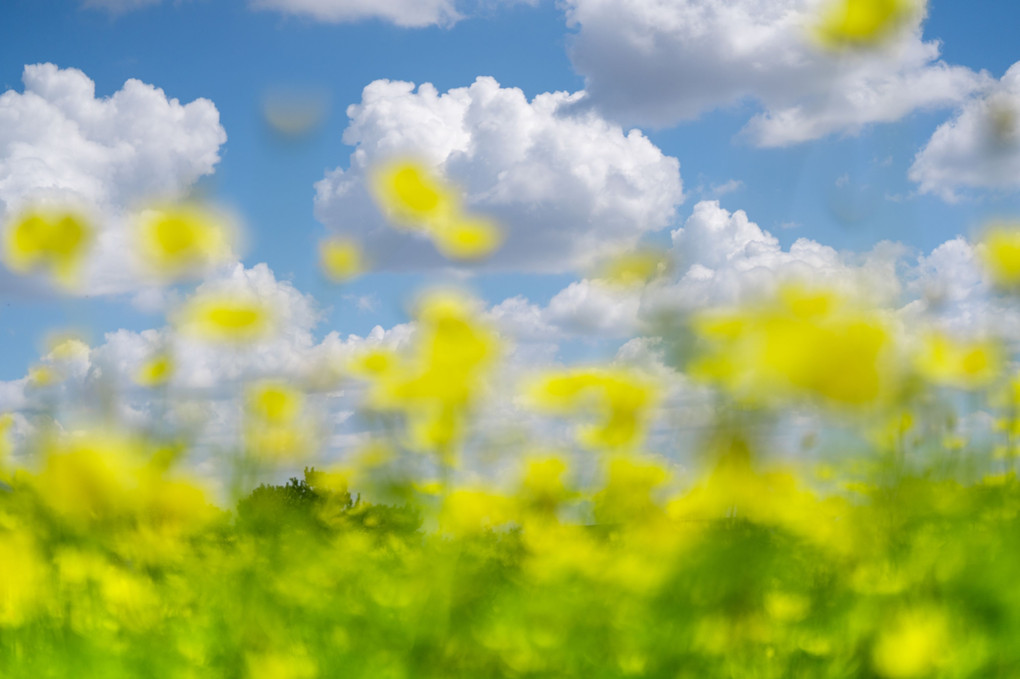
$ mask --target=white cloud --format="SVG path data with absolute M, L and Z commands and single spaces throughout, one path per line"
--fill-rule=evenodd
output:
M 316 216 L 328 227 L 363 238 L 378 267 L 396 269 L 448 266 L 426 241 L 389 227 L 369 196 L 365 184 L 366 167 L 393 154 L 416 154 L 464 191 L 468 209 L 497 218 L 507 236 L 502 248 L 484 264 L 487 268 L 556 272 L 582 267 L 598 257 L 634 244 L 644 234 L 668 227 L 683 196 L 678 161 L 664 154 L 636 129 L 627 133 L 592 113 L 574 116 L 562 114 L 561 109 L 579 96 L 562 92 L 541 94 L 529 102 L 518 88 L 502 88 L 492 77 L 480 77 L 470 86 L 439 94 L 432 85 L 378 80 L 365 87 L 361 103 L 348 108 L 350 123 L 343 136 L 345 143 L 357 146 L 347 170 L 337 168 L 316 184 Z
M 279 11 L 330 23 L 355 22 L 373 19 L 387 21 L 401 27 L 416 28 L 431 26 L 449 27 L 469 14 L 473 14 L 496 5 L 515 4 L 535 5 L 539 0 L 474 0 L 470 2 L 453 0 L 249 0 L 250 6 L 255 9 Z
M 82 7 L 106 10 L 114 14 L 118 14 L 134 10 L 161 3 L 163 0 L 82 0 Z
M 112 97 L 96 98 L 94 82 L 78 69 L 60 69 L 52 64 L 26 65 L 23 76 L 24 92 L 9 90 L 0 95 L 0 222 L 30 203 L 41 201 L 78 204 L 92 215 L 100 232 L 79 292 L 86 295 L 128 291 L 139 287 L 137 271 L 128 260 L 128 211 L 142 200 L 179 196 L 204 175 L 212 173 L 226 136 L 213 103 L 203 98 L 184 105 L 152 86 L 131 78 Z
M 925 146 L 917 155 L 909 172 L 910 179 L 920 185 L 920 192 L 937 194 L 947 201 L 957 201 L 960 189 L 994 189 L 1014 191 L 1020 189 L 1020 61 L 1009 69 L 996 86 L 982 96 L 966 103 L 960 113 L 951 120 L 939 126 Z
M 751 120 L 745 131 L 758 146 L 782 146 L 806 141 L 837 132 L 855 132 L 868 124 L 898 120 L 915 110 L 952 106 L 987 82 L 987 76 L 940 62 L 938 43 L 921 40 L 921 16 L 892 44 L 876 50 L 831 54 L 813 46 L 809 31 L 823 0 L 733 0 L 725 3 L 714 0 L 565 0 L 568 25 L 577 29 L 570 51 L 575 68 L 585 77 L 589 103 L 622 122 L 666 126 L 748 98 L 758 101 L 766 110 Z
M 309 17 L 319 21 L 335 23 L 358 21 L 368 19 L 382 19 L 403 27 L 420 27 L 432 25 L 448 26 L 454 23 L 463 16 L 456 11 L 454 0 L 251 0 L 250 5 L 256 9 L 270 9 Z

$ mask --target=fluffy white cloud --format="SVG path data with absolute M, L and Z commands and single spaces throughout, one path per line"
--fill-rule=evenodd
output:
M 425 240 L 389 227 L 366 189 L 366 172 L 374 163 L 396 154 L 420 155 L 438 172 L 463 190 L 469 210 L 497 218 L 507 237 L 501 249 L 483 265 L 489 268 L 555 272 L 578 268 L 603 255 L 634 244 L 643 234 L 668 227 L 683 196 L 678 161 L 664 154 L 636 129 L 627 133 L 593 113 L 565 116 L 561 110 L 580 96 L 561 92 L 541 94 L 529 102 L 518 88 L 502 88 L 492 77 L 480 77 L 470 86 L 439 94 L 432 85 L 380 80 L 365 87 L 361 103 L 349 107 L 350 124 L 343 134 L 345 143 L 357 146 L 347 170 L 337 168 L 316 184 L 316 216 L 330 228 L 362 238 L 378 267 L 394 269 L 424 268 L 448 265 Z
M 251 7 L 258 9 L 272 9 L 288 13 L 307 16 L 320 21 L 337 23 L 358 21 L 368 19 L 382 19 L 403 27 L 420 27 L 432 25 L 448 26 L 454 23 L 463 16 L 456 11 L 454 0 L 251 0 Z
M 994 189 L 1015 191 L 1020 189 L 1020 62 L 1016 62 L 1005 74 L 996 86 L 980 97 L 968 102 L 955 118 L 939 126 L 924 148 L 918 153 L 909 172 L 910 179 L 918 183 L 921 192 L 937 194 L 947 201 L 957 201 L 960 189 Z
M 139 285 L 137 273 L 127 260 L 128 210 L 146 199 L 169 198 L 182 194 L 202 176 L 211 173 L 219 158 L 219 147 L 227 140 L 214 104 L 203 98 L 184 105 L 152 86 L 131 78 L 111 97 L 96 99 L 94 82 L 78 69 L 60 69 L 52 64 L 26 65 L 23 76 L 24 92 L 9 90 L 0 95 L 0 223 L 28 204 L 44 201 L 81 205 L 93 216 L 100 231 L 97 244 L 79 291 L 85 295 L 127 291 Z
M 987 76 L 940 62 L 938 43 L 921 40 L 921 15 L 893 43 L 880 49 L 832 54 L 814 45 L 810 29 L 824 0 L 733 0 L 725 3 L 717 0 L 566 0 L 567 25 L 577 28 L 570 51 L 575 68 L 585 77 L 588 102 L 623 122 L 666 126 L 751 97 L 766 109 L 751 121 L 745 131 L 760 146 L 781 146 L 810 140 L 836 132 L 853 132 L 868 124 L 895 121 L 917 109 L 952 106 L 987 82 Z
M 377 19 L 391 22 L 398 26 L 412 28 L 431 26 L 449 27 L 470 13 L 483 9 L 487 6 L 503 4 L 536 4 L 538 0 L 473 0 L 469 2 L 453 0 L 250 0 L 250 6 L 256 9 L 275 10 L 331 23 L 354 22 L 370 19 Z

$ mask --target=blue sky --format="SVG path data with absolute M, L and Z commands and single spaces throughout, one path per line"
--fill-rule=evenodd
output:
M 745 2 L 686 44 L 678 36 L 691 29 L 686 8 L 711 5 L 705 0 L 664 3 L 670 21 L 648 22 L 653 3 L 644 0 L 511 2 L 503 0 L 456 5 L 464 17 L 451 25 L 400 26 L 401 2 L 390 16 L 326 21 L 321 13 L 358 5 L 350 0 L 263 1 L 205 0 L 129 3 L 123 0 L 6 0 L 0 8 L 0 90 L 21 94 L 25 65 L 46 63 L 80 71 L 95 83 L 96 99 L 113 96 L 133 77 L 185 105 L 202 97 L 213 103 L 226 137 L 211 172 L 168 177 L 176 189 L 198 191 L 237 212 L 248 236 L 242 262 L 249 268 L 264 261 L 276 278 L 318 301 L 326 316 L 312 332 L 366 335 L 376 324 L 386 329 L 406 321 L 410 295 L 429 282 L 462 280 L 491 307 L 522 294 L 530 305 L 516 309 L 543 319 L 564 360 L 621 345 L 628 333 L 584 334 L 584 323 L 632 302 L 587 299 L 587 310 L 570 309 L 586 270 L 576 264 L 597 250 L 602 226 L 574 196 L 540 214 L 545 222 L 514 245 L 519 251 L 535 238 L 535 253 L 517 252 L 498 267 L 474 266 L 468 275 L 395 263 L 340 287 L 325 280 L 317 268 L 316 245 L 325 234 L 349 231 L 371 238 L 370 227 L 342 221 L 365 207 L 350 197 L 316 203 L 316 184 L 337 167 L 346 172 L 331 187 L 364 183 L 342 135 L 351 123 L 347 106 L 363 103 L 363 89 L 379 79 L 433 84 L 440 96 L 491 75 L 502 89 L 519 88 L 527 101 L 491 110 L 535 114 L 555 145 L 562 115 L 537 114 L 536 95 L 591 90 L 576 115 L 595 115 L 562 152 L 583 151 L 623 176 L 630 189 L 666 207 L 637 213 L 635 230 L 621 239 L 670 245 L 670 232 L 685 225 L 702 201 L 720 201 L 687 231 L 707 260 L 680 250 L 681 275 L 672 291 L 678 296 L 695 294 L 684 287 L 683 272 L 699 261 L 725 282 L 722 265 L 757 249 L 765 237 L 739 226 L 736 211 L 776 238 L 781 253 L 801 238 L 838 251 L 835 263 L 849 271 L 881 240 L 902 243 L 896 270 L 902 277 L 897 305 L 909 303 L 912 280 L 953 276 L 959 260 L 922 267 L 917 261 L 957 235 L 971 237 L 989 218 L 1020 213 L 1020 179 L 991 176 L 959 129 L 951 149 L 934 148 L 933 135 L 1002 91 L 1014 96 L 1002 77 L 1020 57 L 1014 35 L 1020 9 L 1014 2 L 930 0 L 926 16 L 904 30 L 900 46 L 881 58 L 816 55 L 783 23 Z M 74 296 L 42 292 L 7 275 L 0 287 L 0 316 L 5 351 L 0 356 L 0 380 L 17 381 L 45 350 L 44 339 L 50 330 L 78 329 L 94 347 L 119 328 L 136 333 L 164 326 L 164 309 L 133 303 L 131 288 Z M 281 141 L 262 117 L 265 94 L 285 86 L 325 92 L 326 115 L 309 135 Z M 370 153 L 379 130 L 402 123 L 386 113 L 419 100 L 389 93 L 365 118 L 359 145 Z M 556 253 L 554 215 L 566 215 L 576 230 L 593 219 L 592 246 Z M 500 159 L 476 155 L 466 165 L 446 155 L 441 164 L 450 175 L 491 167 L 497 177 Z M 622 221 L 635 210 L 608 185 L 578 195 L 585 201 L 607 196 Z M 503 209 L 510 230 L 528 206 L 492 202 L 480 188 L 469 200 Z M 646 179 L 677 159 L 683 188 Z M 0 133 L 0 171 L 13 143 L 33 144 L 17 130 Z M 524 177 L 548 155 L 538 148 L 510 169 Z M 927 189 L 911 172 L 918 152 L 929 148 Z M 973 168 L 969 182 L 938 173 L 954 163 Z M 781 0 L 804 17 L 823 0 Z M 737 59 L 752 28 L 767 36 Z M 470 92 L 476 103 L 493 93 L 480 86 Z M 792 66 L 781 61 L 789 53 L 811 63 Z M 1011 149 L 1002 163 L 1020 163 L 1020 151 Z M 526 265 L 531 255 L 550 259 L 542 267 Z M 940 54 L 918 55 L 933 41 Z M 467 131 L 478 136 L 484 120 Z M 159 150 L 160 135 L 146 142 Z M 640 139 L 625 137 L 636 126 Z M 704 305 L 722 301 L 707 294 Z

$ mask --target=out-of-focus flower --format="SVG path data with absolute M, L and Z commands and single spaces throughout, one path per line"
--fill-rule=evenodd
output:
M 144 361 L 139 368 L 135 376 L 135 380 L 139 385 L 147 387 L 155 387 L 166 383 L 171 377 L 174 371 L 174 363 L 171 357 L 167 354 L 159 353 Z
M 5 234 L 4 257 L 6 264 L 14 271 L 22 273 L 43 269 L 52 275 L 62 284 L 69 286 L 74 284 L 82 262 L 94 238 L 94 229 L 83 215 L 72 212 L 41 208 L 25 211 L 9 223 Z
M 832 404 L 861 405 L 872 403 L 890 393 L 898 382 L 892 337 L 880 315 L 830 291 L 811 291 L 797 285 L 786 285 L 771 302 L 729 311 L 704 312 L 693 319 L 692 326 L 701 348 L 688 369 L 692 376 L 721 386 L 738 398 L 755 403 L 767 403 L 791 396 L 820 396 Z
M 303 411 L 304 395 L 297 389 L 282 381 L 268 380 L 259 382 L 249 387 L 246 394 L 245 444 L 247 449 L 258 457 L 265 459 L 292 459 L 307 456 L 313 452 L 315 428 Z
M 447 219 L 459 212 L 458 203 L 452 190 L 422 162 L 409 158 L 390 161 L 375 168 L 371 176 L 371 186 L 376 200 L 390 219 L 409 228 L 424 229 L 439 220 Z
M 0 580 L 0 628 L 21 624 L 31 617 L 40 607 L 46 593 L 48 565 L 40 553 L 30 530 L 18 530 L 14 532 L 0 531 L 0 561 L 3 565 L 3 576 Z
M 990 225 L 986 230 L 982 239 L 980 251 L 986 268 L 995 284 L 1006 289 L 1017 289 L 1020 285 L 1020 222 L 999 222 Z
M 436 452 L 446 459 L 453 454 L 453 448 L 462 437 L 467 416 L 477 398 L 482 395 L 488 370 L 498 351 L 495 333 L 477 320 L 468 299 L 456 294 L 438 292 L 425 296 L 417 311 L 418 333 L 410 355 L 402 357 L 393 368 L 385 354 L 374 353 L 363 363 L 368 377 L 373 383 L 369 396 L 369 404 L 377 409 L 403 411 L 407 420 L 408 443 L 412 448 Z M 370 363 L 379 363 L 371 369 Z
M 451 259 L 464 260 L 480 259 L 490 254 L 499 247 L 502 241 L 502 234 L 498 227 L 490 220 L 479 217 L 457 215 L 453 218 L 437 220 L 430 229 L 436 246 L 443 255 Z
M 625 287 L 633 287 L 643 285 L 666 274 L 669 270 L 671 263 L 667 254 L 657 250 L 646 248 L 617 255 L 604 262 L 595 272 L 597 279 L 614 286 Z
M 300 412 L 303 401 L 303 394 L 284 382 L 269 381 L 256 384 L 247 391 L 247 408 L 249 412 L 264 422 L 275 424 L 287 424 L 293 422 Z
M 380 165 L 372 172 L 372 186 L 374 197 L 386 216 L 399 225 L 425 233 L 445 257 L 460 260 L 479 259 L 492 253 L 502 243 L 502 233 L 494 222 L 484 217 L 467 214 L 462 210 L 454 190 L 431 172 L 424 163 L 411 159 L 397 159 Z
M 14 423 L 14 417 L 9 413 L 4 413 L 0 415 L 0 470 L 2 470 L 11 454 L 12 450 L 12 446 L 10 438 L 10 432 Z
M 923 9 L 924 0 L 832 0 L 824 10 L 819 22 L 815 28 L 816 36 L 824 46 L 833 49 L 842 49 L 850 47 L 868 47 L 878 45 L 892 37 Z
M 146 271 L 161 278 L 170 279 L 193 274 L 212 264 L 222 261 L 230 255 L 234 240 L 232 229 L 227 224 L 225 218 L 202 206 L 194 204 L 182 204 L 144 210 L 137 218 L 137 241 L 138 253 L 145 265 Z
M 920 350 L 915 356 L 915 365 L 922 376 L 934 383 L 965 389 L 974 389 L 986 386 L 999 375 L 1003 362 L 1002 350 L 999 344 L 991 340 L 973 341 L 960 341 L 939 332 L 931 332 L 924 337 Z
M 554 413 L 595 412 L 596 423 L 581 429 L 580 438 L 584 444 L 597 448 L 615 450 L 631 448 L 639 445 L 643 439 L 650 411 L 657 399 L 657 390 L 650 380 L 634 372 L 621 369 L 597 369 L 555 372 L 538 379 L 529 389 L 530 400 L 538 408 Z
M 943 664 L 950 644 L 949 626 L 945 614 L 936 609 L 926 610 L 906 611 L 893 619 L 879 637 L 873 649 L 872 658 L 875 669 L 880 675 L 889 679 L 906 679 L 929 676 Z
M 28 371 L 28 383 L 33 386 L 40 387 L 45 387 L 53 384 L 61 380 L 58 374 L 51 366 L 41 364 L 30 367 Z
M 320 266 L 326 276 L 335 282 L 343 282 L 351 279 L 362 273 L 364 269 L 364 259 L 362 251 L 356 242 L 342 237 L 332 237 L 324 240 L 319 244 Z
M 178 322 L 184 331 L 208 340 L 240 343 L 258 340 L 268 335 L 273 328 L 274 320 L 272 311 L 267 304 L 254 294 L 241 292 L 207 292 L 198 294 L 189 300 L 179 313 Z

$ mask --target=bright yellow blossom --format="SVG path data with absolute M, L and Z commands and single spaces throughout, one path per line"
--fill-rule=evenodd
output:
M 691 325 L 702 349 L 690 365 L 690 374 L 697 378 L 718 384 L 739 398 L 753 402 L 773 401 L 786 396 L 817 396 L 835 404 L 860 405 L 875 402 L 894 386 L 896 377 L 892 337 L 878 313 L 851 304 L 848 300 L 830 291 L 812 291 L 796 286 L 785 286 L 771 302 L 729 311 L 706 312 L 695 317 Z
M 73 212 L 41 208 L 36 208 L 25 212 L 14 218 L 8 225 L 5 236 L 4 260 L 12 270 L 22 273 L 38 270 L 44 270 L 53 275 L 61 284 L 70 285 L 74 283 L 82 262 L 94 239 L 94 229 L 84 216 Z
M 484 379 L 498 351 L 496 336 L 491 330 L 476 320 L 468 300 L 458 295 L 446 293 L 433 293 L 422 300 L 417 313 L 418 330 L 413 349 L 392 369 L 386 354 L 374 353 L 362 362 L 365 375 L 374 382 L 369 398 L 370 404 L 377 409 L 402 411 L 407 421 L 408 444 L 413 448 L 434 451 L 449 457 L 453 447 L 463 435 L 467 415 L 484 388 Z M 369 363 L 378 363 L 376 371 L 370 368 Z
M 597 422 L 581 429 L 580 436 L 582 442 L 592 447 L 606 449 L 624 449 L 639 445 L 643 438 L 650 411 L 657 398 L 657 390 L 648 379 L 633 372 L 621 369 L 579 369 L 552 373 L 543 377 L 531 386 L 529 393 L 532 403 L 539 408 L 558 413 L 594 411 Z
M 172 375 L 174 370 L 174 364 L 172 358 L 165 354 L 160 353 L 143 362 L 135 376 L 135 380 L 139 385 L 149 387 L 158 386 L 167 382 Z
M 146 271 L 163 278 L 174 278 L 194 273 L 229 256 L 234 238 L 224 219 L 207 208 L 192 204 L 184 204 L 143 211 L 137 218 L 138 227 L 136 233 L 139 253 L 146 266 Z
M 879 637 L 873 649 L 872 660 L 878 674 L 889 679 L 906 679 L 931 676 L 944 661 L 951 641 L 948 623 L 945 615 L 937 609 L 919 609 L 903 612 L 892 620 Z
M 371 187 L 375 198 L 389 218 L 409 228 L 423 229 L 437 220 L 445 219 L 459 211 L 453 191 L 422 162 L 412 159 L 398 159 L 379 165 L 371 172 Z
M 825 10 L 816 29 L 816 35 L 823 45 L 833 49 L 874 46 L 890 38 L 920 12 L 923 6 L 923 0 L 833 0 Z
M 990 340 L 968 341 L 960 341 L 939 332 L 933 332 L 924 337 L 920 351 L 915 356 L 915 365 L 923 377 L 935 383 L 966 389 L 973 389 L 986 386 L 998 376 L 1003 362 L 1002 350 L 996 342 Z
M 268 335 L 273 326 L 273 314 L 268 305 L 252 293 L 207 292 L 198 294 L 190 300 L 180 312 L 179 322 L 187 332 L 208 340 L 231 342 L 245 342 L 261 339 Z
M 1015 289 L 1020 286 L 1020 222 L 999 222 L 989 226 L 983 236 L 979 250 L 986 268 L 995 284 L 1005 289 Z
M 459 260 L 471 260 L 483 258 L 498 248 L 502 241 L 502 235 L 498 227 L 491 221 L 483 218 L 459 215 L 451 219 L 436 221 L 431 231 L 437 249 L 447 258 Z

